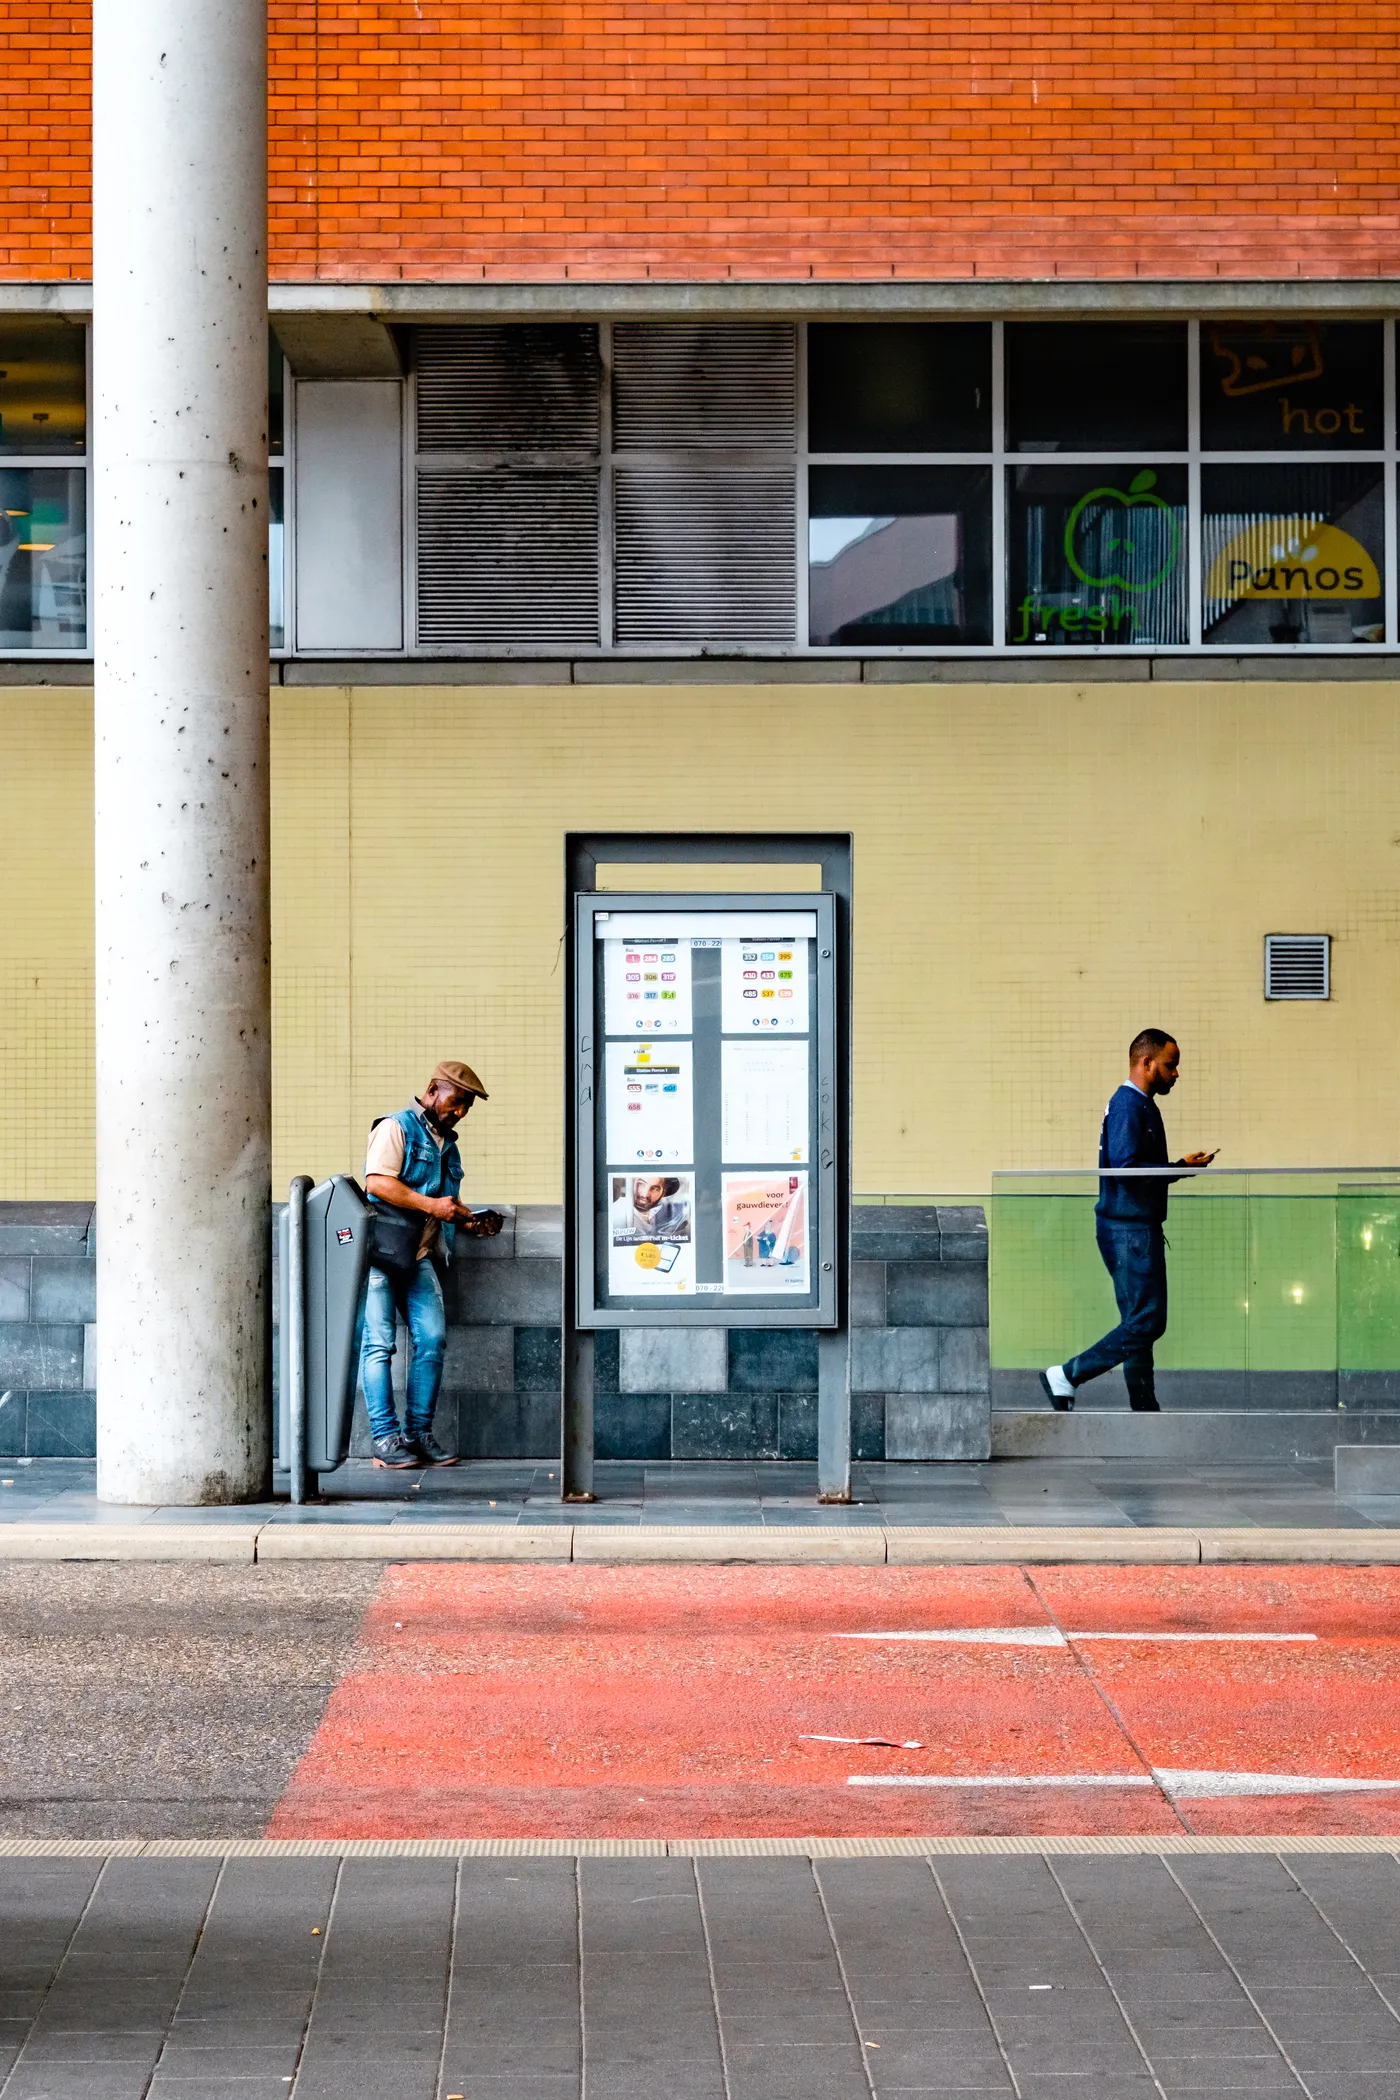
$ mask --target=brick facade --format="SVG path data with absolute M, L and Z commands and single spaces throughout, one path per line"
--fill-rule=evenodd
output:
M 817 8 L 696 0 L 469 12 L 442 0 L 272 0 L 272 268 L 279 278 L 835 277 L 1378 276 L 1400 266 L 1396 115 L 1397 0 L 1287 0 L 1246 11 L 1175 0 L 910 5 L 907 0 L 831 0 Z M 0 26 L 0 277 L 82 278 L 88 271 L 87 25 L 82 8 L 11 0 Z

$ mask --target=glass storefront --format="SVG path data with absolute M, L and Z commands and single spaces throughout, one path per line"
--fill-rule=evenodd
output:
M 1386 504 L 1392 503 L 1396 436 L 1387 419 L 1385 323 L 1295 320 L 1225 322 L 822 323 L 808 326 L 809 645 L 814 647 L 1193 648 L 1355 647 L 1399 642 L 1386 563 Z M 914 492 L 947 486 L 937 504 Z

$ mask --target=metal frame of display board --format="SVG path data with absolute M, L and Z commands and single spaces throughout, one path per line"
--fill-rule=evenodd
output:
M 818 1494 L 822 1501 L 850 1500 L 850 989 L 852 853 L 850 835 L 796 834 L 571 834 L 566 841 L 566 993 L 565 1236 L 563 1269 L 562 1494 L 566 1501 L 593 1500 L 594 1333 L 598 1327 L 814 1327 L 818 1338 Z M 736 1305 L 731 1294 L 628 1307 L 599 1305 L 595 1279 L 597 1063 L 600 1057 L 596 1002 L 595 916 L 642 907 L 676 913 L 802 910 L 818 917 L 816 1000 L 809 1037 L 817 1046 L 817 1126 L 812 1160 L 816 1264 L 817 1290 L 805 1304 Z M 822 889 L 805 892 L 596 892 L 598 864 L 817 865 Z

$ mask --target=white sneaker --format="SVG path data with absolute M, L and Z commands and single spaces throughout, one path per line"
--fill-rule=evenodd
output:
M 1047 1368 L 1039 1374 L 1039 1382 L 1056 1411 L 1070 1411 L 1073 1406 L 1075 1387 L 1066 1375 L 1064 1367 L 1060 1365 Z

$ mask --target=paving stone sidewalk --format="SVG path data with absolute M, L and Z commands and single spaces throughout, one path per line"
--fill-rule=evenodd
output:
M 1385 2100 L 1400 2090 L 1400 1866 L 1392 1856 L 1069 1857 L 903 1859 L 5 1858 L 0 1867 L 0 2100 L 628 2100 L 883 2100 L 883 2096 L 1008 2096 L 1008 2100 L 1173 2100 L 1240 2093 Z
M 599 1500 L 592 1507 L 561 1504 L 557 1463 L 493 1460 L 409 1473 L 387 1472 L 356 1461 L 321 1479 L 322 1498 L 296 1511 L 283 1499 L 228 1509 L 129 1508 L 99 1503 L 92 1460 L 0 1461 L 0 1522 L 140 1523 L 239 1522 L 620 1526 L 907 1527 L 1055 1526 L 1123 1530 L 1154 1527 L 1379 1530 L 1400 1526 L 1400 1497 L 1339 1497 L 1334 1491 L 1332 1461 L 1302 1459 L 1191 1466 L 1173 1460 L 999 1460 L 981 1464 L 860 1464 L 852 1469 L 853 1505 L 827 1508 L 816 1503 L 816 1466 L 801 1462 L 599 1462 L 595 1471 Z

